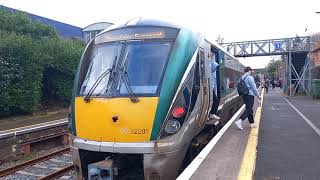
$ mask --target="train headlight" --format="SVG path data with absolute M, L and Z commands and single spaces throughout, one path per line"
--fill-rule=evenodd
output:
M 174 119 L 170 119 L 166 124 L 165 128 L 164 129 L 165 132 L 169 134 L 173 134 L 177 132 L 180 128 L 181 126 L 181 124 L 178 120 Z
M 172 103 L 170 108 L 167 113 L 163 123 L 161 127 L 160 133 L 158 138 L 163 139 L 173 135 L 183 128 L 183 125 L 190 114 L 190 109 L 192 111 L 196 101 L 198 94 L 199 93 L 193 93 L 192 92 L 193 87 L 193 83 L 192 79 L 193 73 L 189 73 L 180 90 L 179 89 L 179 93 Z M 194 94 L 195 97 L 193 99 L 191 98 L 193 94 Z
M 178 118 L 182 117 L 185 113 L 186 111 L 184 107 L 180 106 L 176 107 L 172 110 L 172 113 L 171 113 L 173 117 Z

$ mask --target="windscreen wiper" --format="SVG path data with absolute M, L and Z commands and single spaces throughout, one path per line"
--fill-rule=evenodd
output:
M 112 76 L 112 72 L 116 63 L 117 59 L 118 56 L 115 56 L 113 63 L 112 68 L 110 68 L 108 69 L 99 76 L 93 85 L 90 89 L 88 93 L 85 97 L 84 100 L 85 102 L 89 102 L 91 100 L 89 99 L 94 91 L 101 81 L 106 75 L 111 74 Z M 109 81 L 112 80 L 111 76 L 110 78 L 109 76 Z
M 108 68 L 110 69 L 108 69 L 101 74 L 97 79 L 93 85 L 88 92 L 84 99 L 85 102 L 89 102 L 90 100 L 90 98 L 92 94 L 101 81 L 104 77 L 111 73 L 112 69 Z
M 128 73 L 123 69 L 125 68 L 122 68 L 122 72 L 121 77 L 124 82 L 125 85 L 128 92 L 130 96 L 130 100 L 134 103 L 140 102 L 139 101 L 139 99 L 135 96 L 132 88 L 131 85 L 128 75 Z

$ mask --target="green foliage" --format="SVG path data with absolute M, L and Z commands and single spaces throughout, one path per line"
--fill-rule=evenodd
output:
M 43 24 L 39 22 L 35 22 L 28 18 L 27 14 L 22 12 L 10 13 L 0 7 L 0 27 L 1 31 L 14 32 L 18 34 L 29 35 L 30 35 L 35 38 L 52 37 L 58 37 L 58 35 L 55 29 L 49 26 Z
M 68 103 L 71 97 L 71 92 L 73 80 L 77 65 L 84 47 L 84 45 L 81 41 L 68 39 L 63 39 L 58 36 L 54 28 L 40 23 L 31 21 L 24 13 L 16 13 L 12 14 L 0 9 L 0 100 L 0 116 L 21 113 L 29 113 L 33 112 L 39 108 L 41 100 L 52 97 L 64 102 Z
M 277 71 L 277 67 L 281 64 L 281 60 L 272 59 L 269 63 L 267 67 L 267 72 L 270 77 L 274 77 L 276 75 Z
M 55 41 L 50 40 L 45 43 L 43 47 L 45 49 L 51 49 L 47 54 L 49 58 L 44 64 L 45 69 L 44 74 L 45 78 L 48 82 L 44 82 L 44 87 L 45 95 L 47 94 L 55 97 L 65 102 L 69 102 L 71 98 L 71 91 L 73 83 L 74 75 L 75 75 L 77 66 L 84 46 L 82 42 L 75 40 L 60 39 L 56 39 Z
M 18 35 L 14 33 L 0 33 L 0 54 L 3 64 L 2 71 L 4 71 L 3 78 L 6 83 L 2 88 L 1 91 L 5 95 L 1 102 L 2 106 L 6 106 L 3 110 L 1 107 L 0 113 L 3 114 L 9 113 L 7 111 L 15 112 L 19 111 L 26 112 L 31 112 L 36 110 L 41 96 L 40 87 L 41 89 L 41 81 L 43 68 L 42 66 L 40 57 L 35 53 L 37 50 L 36 44 L 30 36 Z

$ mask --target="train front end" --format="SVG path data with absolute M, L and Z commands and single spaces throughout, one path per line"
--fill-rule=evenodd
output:
M 196 51 L 198 44 L 196 35 L 190 31 L 170 26 L 164 26 L 144 23 L 140 21 L 113 28 L 106 30 L 98 35 L 88 44 L 80 62 L 76 76 L 71 104 L 70 125 L 70 142 L 73 159 L 79 179 L 84 179 L 96 177 L 100 177 L 103 169 L 104 175 L 121 178 L 148 179 L 172 179 L 176 177 L 189 143 L 190 137 L 182 137 L 184 132 L 178 133 L 182 128 L 189 106 L 186 101 L 177 98 L 177 90 L 183 78 L 185 71 Z M 103 166 L 96 162 L 104 162 Z M 133 174 L 138 174 L 135 178 Z

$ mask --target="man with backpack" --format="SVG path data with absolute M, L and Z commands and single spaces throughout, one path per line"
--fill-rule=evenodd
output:
M 244 74 L 240 79 L 237 85 L 237 89 L 240 96 L 242 96 L 244 104 L 246 105 L 246 109 L 241 116 L 240 119 L 235 122 L 236 126 L 241 130 L 243 129 L 242 125 L 242 121 L 243 121 L 247 118 L 248 118 L 250 125 L 251 128 L 255 127 L 254 125 L 253 108 L 254 100 L 254 96 L 255 96 L 260 100 L 261 100 L 261 96 L 260 98 L 257 88 L 255 84 L 254 79 L 251 75 L 252 74 L 252 70 L 249 66 L 244 69 Z

